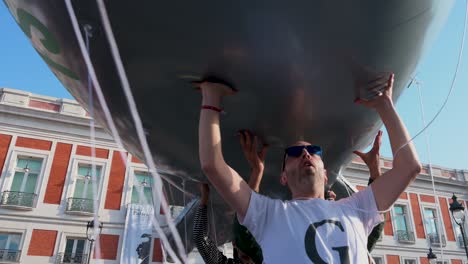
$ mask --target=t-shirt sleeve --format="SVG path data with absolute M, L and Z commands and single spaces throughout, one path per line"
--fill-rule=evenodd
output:
M 259 194 L 253 191 L 252 190 L 248 209 L 244 219 L 238 219 L 240 223 L 246 227 L 252 234 L 258 242 L 261 242 L 265 229 L 267 229 L 268 221 L 268 213 L 273 211 L 273 207 L 275 206 L 275 200 Z
M 384 221 L 383 214 L 378 211 L 373 191 L 371 187 L 367 187 L 367 188 L 354 194 L 350 197 L 338 201 L 338 203 L 352 207 L 357 209 L 357 214 L 362 222 L 367 235 L 369 235 L 374 227 L 378 224 Z

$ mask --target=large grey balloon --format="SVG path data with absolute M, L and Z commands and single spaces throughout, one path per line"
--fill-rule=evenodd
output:
M 244 176 L 248 176 L 248 168 L 235 135 L 239 129 L 249 129 L 271 145 L 266 164 L 266 173 L 260 191 L 273 197 L 287 197 L 287 191 L 278 182 L 283 148 L 290 142 L 303 139 L 323 146 L 329 178 L 339 196 L 346 196 L 345 187 L 338 177 L 340 169 L 352 160 L 352 151 L 365 147 L 372 139 L 381 125 L 377 114 L 353 103 L 355 97 L 363 96 L 356 87 L 374 78 L 392 72 L 396 74 L 394 97 L 398 99 L 421 58 L 422 52 L 430 41 L 431 22 L 442 23 L 454 1 L 437 0 L 366 0 L 344 1 L 316 0 L 281 1 L 141 1 L 137 2 L 113 0 L 105 2 L 121 55 L 156 164 L 179 184 L 183 182 L 190 193 L 197 193 L 194 181 L 206 181 L 199 167 L 197 132 L 201 98 L 188 82 L 209 75 L 216 76 L 232 83 L 240 92 L 224 101 L 226 113 L 222 118 L 223 151 L 227 162 Z M 4 0 L 9 9 L 51 69 L 78 101 L 88 108 L 87 72 L 64 1 Z M 90 51 L 94 67 L 120 134 L 128 150 L 143 159 L 142 151 L 102 25 L 96 3 L 92 1 L 72 1 L 81 26 L 88 24 L 95 28 L 90 43 Z M 216 196 L 215 205 L 219 212 L 217 224 L 218 230 L 230 230 L 226 220 L 233 215 Z M 106 125 L 101 106 L 95 98 L 94 109 L 97 120 Z M 181 203 L 181 193 L 170 196 L 171 203 Z

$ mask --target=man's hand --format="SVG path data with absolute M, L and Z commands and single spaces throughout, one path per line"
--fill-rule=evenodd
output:
M 353 151 L 353 153 L 359 156 L 365 163 L 368 167 L 370 172 L 370 178 L 372 181 L 376 179 L 381 175 L 380 156 L 380 149 L 382 138 L 382 131 L 379 131 L 375 138 L 372 149 L 368 152 L 367 153 L 363 153 L 359 151 Z
M 393 102 L 392 95 L 393 89 L 394 75 L 393 73 L 389 76 L 384 76 L 374 80 L 368 83 L 366 88 L 369 92 L 378 94 L 374 98 L 370 100 L 356 99 L 356 103 L 360 104 L 378 111 L 382 110 L 388 106 L 393 106 Z M 386 82 L 386 86 L 382 92 L 379 91 L 380 89 Z
M 224 84 L 205 81 L 200 81 L 202 82 L 192 82 L 192 83 L 196 88 L 200 89 L 202 94 L 203 100 L 203 104 L 207 104 L 219 108 L 220 106 L 221 101 L 221 97 L 226 96 L 233 95 L 236 91 L 230 87 Z
M 201 194 L 201 196 L 200 201 L 201 205 L 207 206 L 209 199 L 209 185 L 206 183 L 199 183 L 199 187 Z
M 259 191 L 259 187 L 262 177 L 263 177 L 265 157 L 268 145 L 263 145 L 260 151 L 257 151 L 258 143 L 258 138 L 248 131 L 244 130 L 239 132 L 240 142 L 244 155 L 246 158 L 252 171 L 248 183 L 250 188 L 257 192 Z
M 368 90 L 378 92 L 376 97 L 368 101 L 358 100 L 355 102 L 376 110 L 384 124 L 388 134 L 394 158 L 392 168 L 386 172 L 380 177 L 373 182 L 370 186 L 373 192 L 378 210 L 383 211 L 389 209 L 399 196 L 414 180 L 421 171 L 421 166 L 416 151 L 409 134 L 404 124 L 400 118 L 393 104 L 392 95 L 393 87 L 394 73 L 386 80 L 386 88 L 381 93 L 379 88 L 386 78 L 378 79 L 368 85 Z

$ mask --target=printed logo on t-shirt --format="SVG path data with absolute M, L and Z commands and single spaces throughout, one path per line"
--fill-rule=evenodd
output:
M 308 256 L 313 263 L 318 264 L 328 264 L 320 256 L 317 250 L 317 247 L 315 241 L 317 230 L 320 226 L 328 224 L 333 225 L 338 228 L 341 232 L 345 232 L 344 228 L 340 221 L 329 219 L 327 219 L 311 224 L 307 230 L 305 236 L 305 249 Z M 349 264 L 350 262 L 349 254 L 348 250 L 348 246 L 342 246 L 340 247 L 332 247 L 331 249 L 338 252 L 340 259 L 340 264 Z

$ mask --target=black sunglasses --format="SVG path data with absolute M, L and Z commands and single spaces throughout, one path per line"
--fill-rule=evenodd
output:
M 309 154 L 312 155 L 316 154 L 322 157 L 322 149 L 320 146 L 314 145 L 307 145 L 305 146 L 292 146 L 285 149 L 285 151 L 283 161 L 282 171 L 284 171 L 285 167 L 286 159 L 288 156 L 297 157 L 301 156 L 303 149 L 306 149 Z

